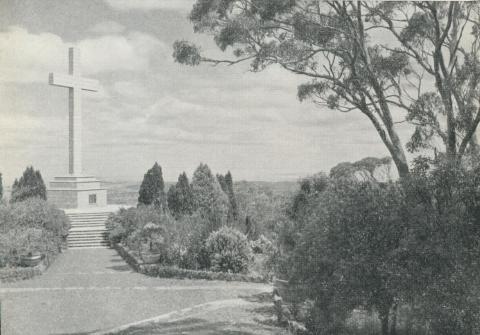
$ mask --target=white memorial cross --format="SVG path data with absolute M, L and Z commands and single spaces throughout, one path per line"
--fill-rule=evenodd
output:
M 69 88 L 69 174 L 74 175 L 81 175 L 82 171 L 81 153 L 82 149 L 81 137 L 82 135 L 82 129 L 81 100 L 82 90 L 97 92 L 100 88 L 97 80 L 82 78 L 80 68 L 80 53 L 78 49 L 74 48 L 69 48 L 69 74 L 65 75 L 50 73 L 49 78 L 49 84 Z

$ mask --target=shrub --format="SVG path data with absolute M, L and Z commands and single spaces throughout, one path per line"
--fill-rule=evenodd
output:
M 205 248 L 210 261 L 211 270 L 219 272 L 229 272 L 238 273 L 246 271 L 251 258 L 251 250 L 246 236 L 237 230 L 228 227 L 224 227 L 210 234 L 205 244 Z
M 110 215 L 106 223 L 107 228 L 109 229 L 109 239 L 115 243 L 126 243 L 127 241 L 132 239 L 132 235 L 134 231 L 142 229 L 147 223 L 152 223 L 160 225 L 164 224 L 170 221 L 170 218 L 165 214 L 159 211 L 152 206 L 140 206 L 137 208 L 134 207 L 126 209 L 122 208 L 117 213 Z
M 251 247 L 253 252 L 257 254 L 272 254 L 275 248 L 272 242 L 268 239 L 262 234 L 263 235 L 260 235 L 258 239 L 250 242 Z
M 52 254 L 56 254 L 68 233 L 70 225 L 68 219 L 64 213 L 53 206 L 38 198 L 30 198 L 24 201 L 11 204 L 4 204 L 0 205 L 0 266 L 13 265 L 18 265 L 21 256 L 30 253 L 38 252 L 45 255 Z

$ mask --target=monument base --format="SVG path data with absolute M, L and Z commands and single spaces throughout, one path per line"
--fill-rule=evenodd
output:
M 51 203 L 62 209 L 88 208 L 105 207 L 107 206 L 107 189 L 101 188 L 100 181 L 93 177 L 85 176 L 72 176 L 56 177 L 50 182 L 50 186 L 47 192 L 47 200 Z

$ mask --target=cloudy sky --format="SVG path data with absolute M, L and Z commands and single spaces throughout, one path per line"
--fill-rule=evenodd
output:
M 236 180 L 291 180 L 323 170 L 327 171 L 338 162 L 358 160 L 366 156 L 386 156 L 386 151 L 369 122 L 357 112 L 345 114 L 316 107 L 310 103 L 300 103 L 296 98 L 296 87 L 303 79 L 275 68 L 259 73 L 250 73 L 246 67 L 213 67 L 206 65 L 193 68 L 173 63 L 171 44 L 178 39 L 188 39 L 200 44 L 206 52 L 219 53 L 207 36 L 195 35 L 187 18 L 193 0 L 0 0 L 0 169 L 7 185 L 29 165 L 39 168 L 46 179 L 67 173 L 68 118 L 67 103 L 68 90 L 47 85 L 48 72 L 66 73 L 68 46 L 77 46 L 82 51 L 83 75 L 100 80 L 102 90 L 98 93 L 83 93 L 83 164 L 85 173 L 109 180 L 140 180 L 147 169 L 156 161 L 163 167 L 165 180 L 174 181 L 183 170 L 190 175 L 200 162 L 205 162 L 216 172 L 231 171 Z

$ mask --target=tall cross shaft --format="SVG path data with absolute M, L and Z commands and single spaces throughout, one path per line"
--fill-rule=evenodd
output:
M 82 125 L 81 100 L 82 90 L 97 92 L 99 87 L 98 81 L 81 77 L 80 58 L 80 53 L 78 49 L 74 48 L 69 48 L 69 64 L 68 75 L 50 73 L 49 78 L 49 85 L 65 87 L 69 89 L 69 174 L 74 175 L 80 175 L 82 172 L 82 162 L 81 158 L 82 150 Z

